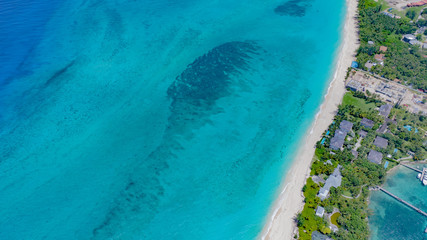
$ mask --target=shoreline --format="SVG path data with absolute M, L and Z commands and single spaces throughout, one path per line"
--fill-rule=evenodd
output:
M 345 93 L 345 86 L 344 81 L 346 76 L 347 70 L 354 58 L 355 53 L 358 47 L 358 35 L 355 18 L 357 13 L 357 7 L 358 1 L 350 0 L 346 0 L 346 13 L 345 20 L 342 31 L 342 38 L 339 51 L 334 62 L 335 68 L 332 80 L 330 81 L 327 92 L 313 122 L 300 142 L 300 146 L 294 159 L 292 165 L 287 172 L 286 177 L 280 188 L 281 190 L 268 214 L 266 222 L 258 238 L 263 240 L 278 239 L 292 239 L 295 233 L 296 225 L 294 219 L 297 213 L 301 211 L 304 205 L 304 197 L 301 190 L 309 176 L 312 159 L 315 149 L 315 144 L 333 120 L 337 109 Z

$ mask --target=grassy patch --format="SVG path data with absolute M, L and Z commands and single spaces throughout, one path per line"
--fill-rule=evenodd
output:
M 343 195 L 348 197 L 352 197 L 352 195 L 350 191 L 346 190 L 344 190 L 342 194 Z
M 331 223 L 337 226 L 338 228 L 339 226 L 339 224 L 337 222 L 338 217 L 341 215 L 339 212 L 334 213 L 331 217 Z
M 344 96 L 343 101 L 343 106 L 350 105 L 352 105 L 360 109 L 365 112 L 369 112 L 371 110 L 376 108 L 376 105 L 373 103 L 366 103 L 365 100 L 358 98 L 354 97 L 352 93 L 351 92 L 347 92 Z

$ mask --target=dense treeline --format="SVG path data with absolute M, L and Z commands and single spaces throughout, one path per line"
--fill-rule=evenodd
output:
M 399 79 L 414 86 L 414 88 L 419 88 L 427 90 L 427 65 L 426 50 L 422 50 L 419 46 L 413 46 L 405 42 L 401 41 L 403 34 L 411 34 L 415 33 L 417 26 L 421 27 L 427 25 L 427 20 L 420 20 L 416 23 L 411 23 L 409 18 L 392 18 L 381 13 L 383 6 L 372 0 L 359 0 L 359 20 L 361 45 L 358 51 L 357 58 L 361 68 L 368 70 L 364 65 L 368 61 L 375 62 L 374 55 L 378 53 L 381 45 L 388 47 L 385 57 L 384 66 L 379 64 L 373 67 L 371 71 L 390 79 Z M 368 41 L 373 41 L 374 45 L 368 44 Z M 422 38 L 420 34 L 418 39 Z

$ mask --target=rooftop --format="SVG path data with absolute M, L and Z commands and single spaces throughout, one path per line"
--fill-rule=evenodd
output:
M 331 240 L 333 239 L 328 237 L 328 236 L 321 233 L 317 231 L 316 231 L 312 232 L 312 234 L 311 239 L 314 240 Z
M 385 57 L 385 55 L 383 54 L 375 54 L 374 59 L 380 62 L 384 61 Z
M 316 215 L 320 217 L 323 217 L 325 210 L 323 207 L 319 206 L 316 208 Z
M 341 148 L 343 145 L 345 140 L 346 134 L 347 133 L 339 129 L 337 130 L 336 131 L 334 137 L 331 139 L 330 144 L 330 148 L 334 149 L 332 150 L 337 150 Z
M 410 3 L 407 4 L 407 7 L 415 7 L 422 6 L 427 4 L 427 0 L 421 0 L 421 1 Z
M 380 46 L 380 49 L 378 49 L 382 52 L 386 52 L 388 48 L 384 46 Z
M 340 171 L 341 166 L 339 164 L 335 169 L 333 173 L 329 176 L 325 183 L 325 184 L 319 191 L 318 195 L 321 200 L 322 200 L 326 199 L 327 195 L 328 194 L 331 187 L 335 187 L 336 188 L 340 186 L 341 186 L 342 178 Z
M 365 67 L 369 69 L 370 69 L 377 64 L 375 63 L 373 63 L 369 61 L 365 63 Z
M 363 118 L 360 123 L 361 125 L 366 127 L 368 128 L 372 128 L 374 125 L 374 121 L 371 120 L 366 118 Z
M 378 135 L 375 139 L 373 144 L 378 147 L 381 148 L 387 148 L 388 144 L 388 140 L 379 136 Z
M 414 45 L 421 45 L 422 43 L 420 41 L 416 40 L 411 40 L 410 39 L 409 44 Z
M 368 160 L 373 163 L 380 164 L 381 164 L 382 158 L 382 153 L 378 152 L 374 150 L 371 150 L 368 155 Z
M 347 82 L 346 87 L 347 87 L 354 91 L 360 91 L 362 89 L 362 85 L 359 81 L 352 79 L 351 80 Z
M 384 133 L 382 134 L 386 133 L 387 129 L 387 124 L 385 123 L 382 125 L 381 126 L 377 131 L 379 133 Z
M 409 40 L 407 41 L 412 40 L 416 39 L 416 38 L 414 35 L 410 34 L 406 34 L 402 37 L 404 37 L 404 39 Z
M 351 131 L 353 126 L 353 123 L 346 120 L 343 120 L 340 124 L 340 129 L 345 132 L 347 133 Z
M 388 117 L 393 106 L 390 104 L 384 104 L 386 105 L 382 105 L 379 109 L 379 114 L 385 117 Z
M 359 131 L 359 136 L 363 138 L 366 137 L 368 133 L 366 131 L 362 130 Z
M 355 150 L 351 150 L 352 155 L 356 158 L 358 157 L 358 152 Z

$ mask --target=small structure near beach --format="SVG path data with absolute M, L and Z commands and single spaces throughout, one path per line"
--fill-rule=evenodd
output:
M 381 148 L 385 149 L 386 147 L 387 149 L 388 144 L 388 140 L 382 137 L 378 136 L 375 139 L 373 144 L 378 147 Z
M 367 128 L 372 128 L 374 125 L 374 121 L 371 120 L 366 118 L 363 118 L 360 123 L 361 125 Z
M 331 187 L 335 187 L 336 188 L 340 186 L 341 186 L 342 178 L 340 171 L 341 166 L 339 165 L 338 165 L 333 172 L 326 181 L 324 186 L 320 189 L 318 195 L 317 195 L 322 201 L 327 198 Z
M 382 158 L 383 157 L 382 153 L 379 152 L 374 150 L 371 150 L 368 155 L 368 160 L 373 163 L 380 164 L 381 164 Z
M 319 206 L 316 208 L 316 215 L 320 217 L 323 217 L 325 210 L 323 207 Z

